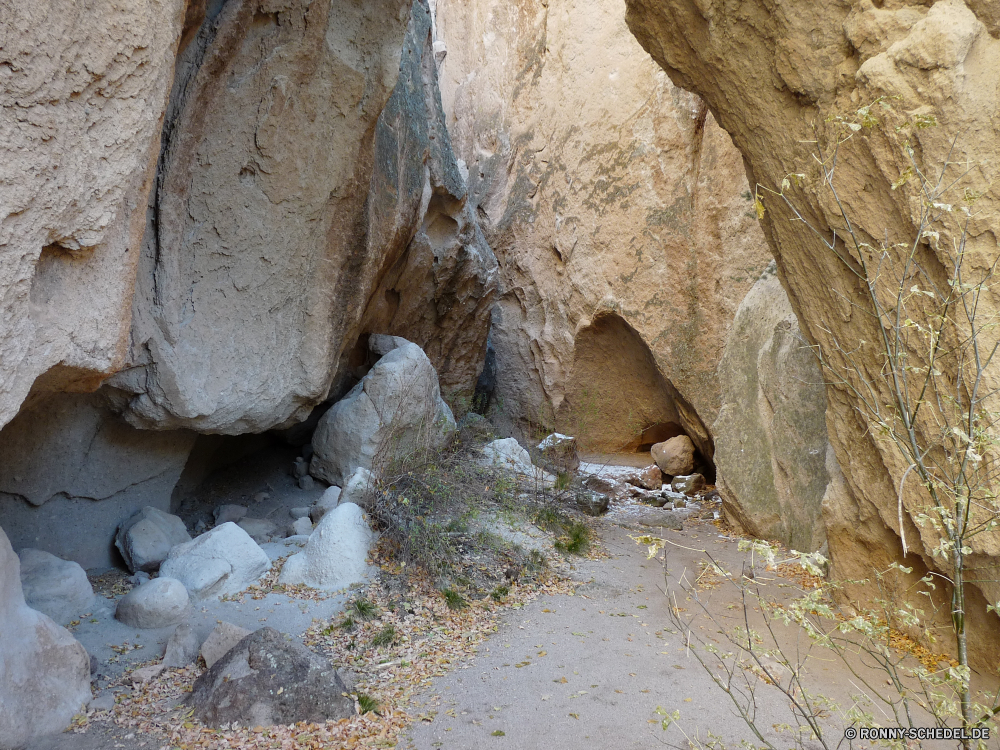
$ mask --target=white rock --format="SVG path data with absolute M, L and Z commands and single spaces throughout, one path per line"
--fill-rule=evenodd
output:
M 483 451 L 486 457 L 484 464 L 504 468 L 529 481 L 536 481 L 545 486 L 552 486 L 555 482 L 554 476 L 533 465 L 529 454 L 513 437 L 494 441 L 484 446 Z
M 355 503 L 343 503 L 326 515 L 313 532 L 303 552 L 291 556 L 286 562 L 279 579 L 282 584 L 301 584 L 327 591 L 335 591 L 365 580 L 368 570 L 366 558 L 374 536 L 369 526 L 363 509 Z
M 220 622 L 212 631 L 201 646 L 201 656 L 205 660 L 206 666 L 210 668 L 223 656 L 244 638 L 249 635 L 252 631 L 246 629 L 228 622 Z
M 193 629 L 188 623 L 180 623 L 171 635 L 166 645 L 162 662 L 165 667 L 180 668 L 188 666 L 198 659 L 201 643 Z
M 150 629 L 166 627 L 180 623 L 188 615 L 189 601 L 188 593 L 181 581 L 168 577 L 161 577 L 151 580 L 133 589 L 119 600 L 114 618 L 131 627 Z
M 293 535 L 297 536 L 301 535 L 305 535 L 307 536 L 311 534 L 313 530 L 313 522 L 307 517 L 303 517 L 297 519 L 292 525 Z
M 130 676 L 132 681 L 135 685 L 143 684 L 157 677 L 165 671 L 166 666 L 161 663 L 138 668 L 133 671 Z
M 45 551 L 34 549 L 25 549 L 20 552 L 20 577 L 24 598 L 29 607 L 47 615 L 61 625 L 65 625 L 91 609 L 94 603 L 94 592 L 83 568 L 75 562 L 63 560 Z
M 147 506 L 121 524 L 115 539 L 115 544 L 131 571 L 155 571 L 174 546 L 191 540 L 183 521 L 178 517 L 151 506 Z
M 352 503 L 366 509 L 370 503 L 370 495 L 375 485 L 375 478 L 371 471 L 360 466 L 354 472 L 347 482 L 340 497 L 340 504 L 347 503 Z
M 162 565 L 160 571 L 161 575 L 175 578 L 183 583 L 192 599 L 196 600 L 238 593 L 259 580 L 270 567 L 270 559 L 245 531 L 233 523 L 225 523 L 187 543 L 175 547 Z
M 314 523 L 318 523 L 327 512 L 337 507 L 340 501 L 342 491 L 340 487 L 336 486 L 331 486 L 325 490 L 321 497 L 309 511 L 307 515 L 309 515 Z
M 447 433 L 455 429 L 455 421 L 450 409 L 441 398 L 437 373 L 420 346 L 407 342 L 386 352 L 359 383 L 321 418 L 312 440 L 314 452 L 310 466 L 311 475 L 342 487 L 358 467 L 372 469 L 373 465 L 424 445 L 439 446 Z M 385 343 L 380 337 L 376 342 L 376 348 Z
M 297 507 L 289 510 L 289 516 L 294 520 L 304 517 L 309 517 L 311 513 L 311 508 L 307 507 Z M 338 490 L 338 497 L 339 495 L 339 488 L 335 488 Z
M 23 596 L 20 579 L 20 564 L 4 532 L 0 528 L 0 747 L 21 747 L 36 737 L 63 731 L 73 717 L 90 699 L 90 659 L 83 647 L 70 633 L 47 616 L 27 606 Z

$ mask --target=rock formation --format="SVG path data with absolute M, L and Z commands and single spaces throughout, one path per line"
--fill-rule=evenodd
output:
M 676 84 L 699 94 L 743 155 L 751 182 L 778 191 L 789 172 L 806 175 L 790 192 L 802 212 L 821 229 L 844 226 L 838 210 L 819 179 L 813 151 L 845 132 L 856 133 L 840 150 L 836 178 L 843 206 L 865 241 L 913 242 L 921 233 L 919 179 L 906 180 L 910 154 L 934 180 L 948 162 L 947 180 L 969 167 L 965 186 L 983 193 L 968 224 L 966 257 L 991 260 L 997 253 L 998 200 L 996 190 L 1000 136 L 994 117 L 1000 103 L 1000 21 L 993 2 L 949 0 L 918 4 L 872 2 L 810 3 L 793 0 L 744 4 L 735 12 L 725 3 L 694 0 L 627 0 L 629 28 Z M 908 464 L 890 443 L 875 441 L 847 388 L 829 388 L 827 419 L 830 438 L 850 491 L 824 511 L 835 576 L 856 580 L 903 558 L 902 533 L 907 537 L 915 578 L 937 565 L 930 554 L 938 539 L 931 528 L 915 524 L 914 516 L 925 503 L 917 482 L 907 483 L 899 509 L 896 495 Z M 879 334 L 870 318 L 854 312 L 848 301 L 863 290 L 856 276 L 799 224 L 788 221 L 790 211 L 779 201 L 765 199 L 764 229 L 776 258 L 779 275 L 807 338 L 830 351 L 837 342 L 876 341 Z M 973 541 L 969 563 L 974 605 L 969 611 L 970 626 L 984 632 L 996 629 L 995 615 L 986 615 L 985 602 L 1000 600 L 997 537 L 984 534 Z M 947 277 L 945 253 L 959 237 L 945 230 L 937 244 L 930 239 L 921 248 L 921 261 L 933 278 Z M 994 665 L 1000 657 L 1000 640 L 979 639 L 969 645 L 976 660 Z M 981 299 L 979 312 L 985 319 L 996 313 L 1000 300 L 991 290 Z M 990 372 L 983 387 L 992 392 L 1000 379 Z M 861 109 L 881 98 L 890 108 Z M 955 377 L 955 364 L 941 363 L 946 376 Z M 845 127 L 839 115 L 858 128 Z M 865 363 L 879 370 L 876 358 Z M 864 600 L 864 590 L 850 592 Z
M 617 2 L 438 0 L 436 17 L 442 94 L 453 144 L 467 171 L 471 200 L 500 263 L 504 290 L 491 333 L 497 364 L 497 397 L 520 424 L 550 425 L 579 438 L 584 449 L 630 449 L 664 440 L 672 434 L 640 434 L 645 428 L 670 425 L 688 432 L 708 459 L 713 445 L 707 428 L 716 418 L 721 398 L 714 374 L 733 312 L 770 259 L 756 223 L 740 156 L 700 99 L 674 86 L 640 48 L 623 23 L 623 5 Z

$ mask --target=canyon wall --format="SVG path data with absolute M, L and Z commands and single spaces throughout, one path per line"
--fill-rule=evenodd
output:
M 741 156 L 699 98 L 674 86 L 631 36 L 624 23 L 624 3 L 593 0 L 552 0 L 548 3 L 438 0 L 436 15 L 442 97 L 456 154 L 464 161 L 472 204 L 500 264 L 503 290 L 494 318 L 490 341 L 496 353 L 498 407 L 526 432 L 556 426 L 578 435 L 587 449 L 631 449 L 662 439 L 679 424 L 709 460 L 714 450 L 711 429 L 722 399 L 715 373 L 735 310 L 771 258 L 755 217 Z
M 964 250 L 970 268 L 981 272 L 997 258 L 1000 205 L 995 188 L 1000 168 L 1000 130 L 995 119 L 1000 103 L 1000 12 L 986 0 L 920 2 L 856 0 L 829 3 L 783 0 L 734 4 L 723 0 L 628 0 L 628 24 L 638 39 L 676 84 L 700 95 L 741 152 L 751 181 L 777 191 L 789 173 L 803 173 L 801 181 L 790 182 L 788 193 L 803 214 L 823 232 L 845 225 L 813 159 L 817 148 L 831 149 L 838 138 L 853 134 L 839 149 L 835 178 L 841 203 L 861 239 L 876 248 L 883 239 L 908 246 L 919 239 L 918 256 L 930 279 L 948 278 L 948 250 L 962 235 L 942 227 L 939 240 L 923 236 L 921 182 L 910 169 L 910 155 L 933 183 L 942 173 L 946 182 L 962 175 L 963 185 L 982 193 L 968 222 Z M 896 496 L 909 463 L 891 443 L 874 437 L 849 386 L 828 387 L 828 433 L 850 490 L 823 508 L 835 577 L 861 579 L 897 560 L 914 567 L 913 580 L 938 564 L 931 554 L 940 538 L 930 525 L 915 522 L 928 503 L 917 481 L 906 482 L 899 502 Z M 779 276 L 809 341 L 819 344 L 846 373 L 836 345 L 879 340 L 877 326 L 850 302 L 863 299 L 864 289 L 856 274 L 791 217 L 787 206 L 765 193 L 763 227 L 776 259 Z M 997 630 L 996 616 L 986 613 L 985 603 L 1000 600 L 1000 538 L 992 533 L 973 538 L 968 563 L 971 583 L 970 626 L 980 634 Z M 859 367 L 847 376 L 852 387 L 873 382 L 881 400 L 889 397 L 878 356 L 861 348 Z M 969 643 L 976 662 L 995 665 L 1000 655 L 1000 639 L 980 637 Z M 992 319 L 1000 305 L 996 292 L 987 289 L 977 310 L 982 320 Z M 1000 377 L 990 369 L 981 383 L 985 393 L 1000 387 Z M 939 365 L 954 383 L 959 365 L 943 360 Z M 855 587 L 847 594 L 865 602 L 870 594 Z M 983 342 L 991 349 L 997 335 L 987 328 Z M 903 535 L 910 546 L 904 559 Z M 961 188 L 953 202 L 962 205 Z M 894 293 L 880 285 L 879 294 Z

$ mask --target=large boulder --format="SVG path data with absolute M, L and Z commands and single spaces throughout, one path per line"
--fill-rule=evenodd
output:
M 47 552 L 35 549 L 24 549 L 19 553 L 20 565 L 20 579 L 24 598 L 28 606 L 45 614 L 61 625 L 65 625 L 92 609 L 94 602 L 94 592 L 83 568 L 75 562 L 63 560 Z
M 663 473 L 669 476 L 688 475 L 694 468 L 694 457 L 695 445 L 687 435 L 679 435 L 660 443 L 654 444 L 651 449 L 652 456 L 657 465 Z
M 172 548 L 180 544 L 191 541 L 191 537 L 182 519 L 151 506 L 147 506 L 121 524 L 115 539 L 115 544 L 129 569 L 133 572 L 140 571 L 152 572 L 157 570 Z
M 270 558 L 245 531 L 233 523 L 229 522 L 214 528 L 191 541 L 174 547 L 160 568 L 160 576 L 178 579 L 185 587 L 193 600 L 238 593 L 259 580 L 270 567 Z
M 220 621 L 210 633 L 200 647 L 200 653 L 206 664 L 210 668 L 242 640 L 253 632 L 229 622 Z
M 130 591 L 118 601 L 115 614 L 116 619 L 128 626 L 143 629 L 163 628 L 180 623 L 187 617 L 189 609 L 189 596 L 184 584 L 175 579 L 161 576 L 143 583 Z
M 346 718 L 354 714 L 354 702 L 347 694 L 347 687 L 332 665 L 299 643 L 293 642 L 273 628 L 265 627 L 248 635 L 196 680 L 191 694 L 185 701 L 194 708 L 194 717 L 212 728 L 227 724 L 252 727 L 303 722 L 322 722 Z
M 738 310 L 719 370 L 724 402 L 715 425 L 717 482 L 726 518 L 757 538 L 778 540 L 800 551 L 820 550 L 827 538 L 821 507 L 832 480 L 838 487 L 827 468 L 829 445 L 826 418 L 826 399 L 824 381 L 814 353 L 803 344 L 797 320 L 773 268 L 756 283 Z
M 710 425 L 721 402 L 715 371 L 734 311 L 770 258 L 764 236 L 753 215 L 751 193 L 741 156 L 701 99 L 674 85 L 629 33 L 620 3 L 603 0 L 436 0 L 436 32 L 444 55 L 438 75 L 454 150 L 467 166 L 470 200 L 503 271 L 504 292 L 494 311 L 491 334 L 497 366 L 495 399 L 528 441 L 540 422 L 576 437 L 584 451 L 632 450 L 666 438 L 641 435 L 648 427 L 671 423 L 692 436 L 704 457 L 711 459 Z
M 530 455 L 527 450 L 522 447 L 515 438 L 506 438 L 493 441 L 485 445 L 482 450 L 485 456 L 484 465 L 503 469 L 512 473 L 519 478 L 531 482 L 536 482 L 546 487 L 552 487 L 556 481 L 556 477 L 533 464 Z
M 448 432 L 455 429 L 455 422 L 450 409 L 441 398 L 437 375 L 432 364 L 419 346 L 404 341 L 383 355 L 355 387 L 322 417 L 312 440 L 314 451 L 310 466 L 311 474 L 330 483 L 343 486 L 359 467 L 367 469 L 386 467 L 399 456 L 420 447 L 440 445 Z
M 551 433 L 538 444 L 537 448 L 547 468 L 556 472 L 575 473 L 579 467 L 580 461 L 577 451 L 577 438 L 557 433 Z
M 0 748 L 19 748 L 35 737 L 63 731 L 73 717 L 90 699 L 90 659 L 84 648 L 64 629 L 47 616 L 29 607 L 23 597 L 20 576 L 20 564 L 4 532 L 0 528 Z
M 311 534 L 304 550 L 287 558 L 278 581 L 288 584 L 304 584 L 313 588 L 329 591 L 336 591 L 365 580 L 368 572 L 367 555 L 374 536 L 362 508 L 352 502 L 343 502 L 325 515 Z
M 120 523 L 147 505 L 169 511 L 171 494 L 180 477 L 195 440 L 195 434 L 181 431 L 149 431 L 132 428 L 116 414 L 106 388 L 94 393 L 41 394 L 0 431 L 0 515 L 13 546 L 43 549 L 87 567 L 109 567 L 118 563 L 112 542 Z
M 478 227 L 443 124 L 431 52 L 430 15 L 425 1 L 373 0 L 358 4 L 289 0 L 278 13 L 264 0 L 224 4 L 205 24 L 180 60 L 167 114 L 152 221 L 142 247 L 129 368 L 112 382 L 130 397 L 125 414 L 132 423 L 150 428 L 183 427 L 230 434 L 262 431 L 299 422 L 352 375 L 352 349 L 366 330 L 405 334 L 426 344 L 451 385 L 472 390 L 481 360 L 496 288 L 496 262 Z

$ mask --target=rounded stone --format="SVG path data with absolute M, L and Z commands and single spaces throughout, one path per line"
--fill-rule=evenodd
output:
M 143 629 L 153 629 L 176 625 L 186 618 L 189 606 L 189 597 L 185 586 L 178 580 L 166 577 L 160 577 L 149 581 L 133 589 L 118 602 L 115 618 L 127 625 Z

